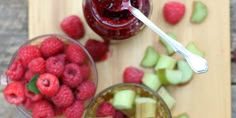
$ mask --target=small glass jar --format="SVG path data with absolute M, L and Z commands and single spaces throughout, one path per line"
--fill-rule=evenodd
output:
M 104 39 L 111 40 L 123 40 L 131 37 L 138 33 L 141 29 L 143 29 L 144 24 L 139 20 L 136 18 L 127 10 L 120 11 L 116 12 L 110 11 L 105 8 L 102 8 L 102 6 L 93 2 L 96 0 L 83 0 L 83 10 L 85 18 L 87 22 L 91 29 L 99 35 Z M 148 17 L 151 13 L 151 0 L 131 0 L 132 6 L 136 7 L 137 8 L 144 14 Z
M 169 109 L 161 97 L 155 92 L 147 87 L 146 87 L 142 85 L 130 83 L 122 83 L 120 84 L 112 85 L 112 86 L 105 89 L 95 96 L 95 97 L 90 103 L 85 113 L 85 118 L 94 118 L 96 117 L 97 109 L 99 105 L 105 102 L 110 102 L 113 100 L 114 96 L 115 93 L 122 90 L 131 90 L 135 92 L 137 97 L 146 97 L 154 99 L 156 102 L 156 116 L 158 116 L 158 118 L 171 118 L 171 113 Z M 131 117 L 133 118 L 134 116 L 131 115 L 135 112 L 131 111 L 130 111 L 132 114 L 125 114 L 128 115 L 129 117 L 133 116 Z M 126 113 L 128 113 L 127 111 Z

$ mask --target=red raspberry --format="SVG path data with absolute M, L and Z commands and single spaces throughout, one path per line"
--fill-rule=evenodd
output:
M 64 68 L 64 63 L 66 62 L 64 62 L 58 58 L 56 57 L 51 57 L 47 59 L 46 62 L 46 71 L 49 73 L 56 75 L 58 77 L 59 77 L 63 74 Z
M 63 114 L 63 108 L 60 108 L 56 106 L 53 107 L 55 115 L 55 116 L 59 116 Z
M 84 33 L 84 28 L 81 20 L 78 16 L 74 15 L 70 15 L 72 16 L 69 16 L 63 19 L 63 21 L 61 23 L 61 27 L 64 32 L 69 36 L 74 39 L 78 39 L 82 37 L 83 37 Z
M 12 80 L 16 80 L 14 81 L 21 80 L 22 79 L 24 75 L 24 71 L 25 71 L 23 66 L 20 60 L 14 60 L 14 61 L 7 71 L 6 70 L 6 75 Z
M 43 73 L 45 74 L 41 74 L 37 80 L 36 85 L 41 93 L 44 95 L 51 97 L 55 95 L 57 92 L 59 88 L 59 82 L 58 78 L 54 75 L 49 73 Z
M 99 117 L 103 117 L 114 116 L 115 114 L 115 110 L 113 106 L 111 106 L 113 105 L 108 102 L 105 102 L 103 103 L 98 106 L 96 116 Z
M 67 85 L 72 88 L 74 88 L 78 86 L 83 80 L 83 75 L 80 68 L 77 64 L 73 63 L 69 64 L 68 63 L 65 67 L 65 69 L 63 73 L 62 82 L 66 85 Z
M 41 43 L 40 50 L 44 57 L 48 57 L 53 56 L 63 51 L 64 49 L 64 43 L 58 38 L 54 36 L 52 36 L 47 38 Z
M 127 67 L 124 72 L 123 75 L 123 82 L 126 83 L 134 83 L 141 84 L 142 82 L 142 78 L 144 74 L 144 72 L 143 71 L 138 69 L 139 68 L 131 67 Z
M 34 104 L 32 100 L 30 98 L 26 98 L 26 99 L 23 103 L 23 105 L 26 109 L 31 110 L 32 109 Z
M 38 74 L 42 74 L 45 73 L 45 63 L 46 63 L 44 59 L 41 57 L 37 57 L 39 58 L 36 58 L 31 61 L 30 62 L 28 65 L 29 70 L 34 73 Z
M 32 114 L 33 118 L 54 118 L 54 113 L 52 105 L 47 101 L 46 100 L 42 100 L 37 102 L 36 102 L 33 107 L 32 112 Z
M 56 95 L 51 98 L 53 102 L 57 107 L 61 107 L 64 108 L 70 106 L 74 101 L 74 96 L 70 88 L 65 85 L 62 85 Z
M 25 67 L 27 67 L 29 62 L 33 59 L 39 57 L 41 57 L 41 54 L 39 48 L 36 46 L 30 45 L 28 45 L 23 47 L 19 50 L 18 55 L 20 59 L 21 59 L 22 63 Z
M 26 80 L 21 80 L 16 82 L 20 82 L 24 87 L 28 82 Z
M 71 62 L 79 64 L 83 64 L 86 58 L 86 56 L 83 49 L 76 44 L 71 44 L 67 47 L 66 52 L 66 58 Z
M 27 70 L 24 75 L 25 80 L 29 82 L 35 74 L 29 70 Z
M 98 41 L 96 40 L 90 39 L 86 42 L 85 47 L 88 51 L 92 57 L 95 62 L 101 61 L 106 55 L 108 51 L 108 45 L 103 42 Z
M 4 90 L 4 95 L 6 100 L 11 104 L 19 105 L 19 104 L 23 103 L 23 102 L 25 99 L 24 89 L 24 85 L 22 83 L 14 81 L 14 82 L 9 83 Z
M 118 110 L 116 110 L 114 118 L 128 118 L 124 113 Z
M 25 87 L 25 91 L 23 92 L 25 92 L 25 96 L 33 102 L 41 100 L 43 98 L 42 94 L 37 94 L 33 93 L 26 88 L 28 87 Z
M 85 107 L 84 109 L 84 103 L 81 101 L 75 101 L 73 104 L 65 109 L 64 113 L 66 117 L 67 118 L 82 118 L 84 111 Z
M 86 100 L 90 98 L 94 95 L 96 91 L 96 87 L 94 83 L 91 81 L 84 81 L 86 82 L 82 82 L 77 88 L 78 93 L 77 94 L 77 99 L 82 100 Z
M 91 71 L 89 66 L 84 64 L 85 65 L 81 65 L 80 68 L 82 72 L 83 78 L 83 80 L 85 80 L 89 79 L 90 74 L 90 70 Z
M 165 20 L 169 23 L 173 25 L 177 24 L 183 17 L 185 13 L 185 5 L 182 3 L 174 1 L 169 1 L 171 2 L 167 2 L 164 6 L 163 9 L 163 13 Z
M 66 55 L 64 54 L 59 54 L 55 56 L 58 60 L 59 59 L 60 62 L 63 62 L 64 65 L 66 61 Z

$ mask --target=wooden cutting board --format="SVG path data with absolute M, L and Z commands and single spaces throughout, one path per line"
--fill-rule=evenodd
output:
M 175 26 L 168 25 L 163 19 L 161 10 L 164 4 L 167 0 L 152 0 L 153 4 L 151 19 L 153 21 L 165 31 L 175 33 L 180 41 L 185 45 L 190 41 L 194 41 L 200 49 L 206 53 L 206 58 L 209 63 L 209 70 L 206 74 L 194 75 L 194 79 L 189 84 L 182 86 L 172 86 L 168 88 L 176 99 L 177 103 L 172 110 L 173 116 L 183 112 L 189 113 L 190 118 L 231 118 L 231 93 L 230 82 L 231 78 L 230 74 L 230 49 L 229 4 L 229 0 L 221 0 L 216 1 L 210 0 L 201 0 L 208 5 L 209 13 L 208 18 L 201 24 L 191 24 L 189 20 L 192 10 L 192 4 L 193 0 L 178 0 L 186 4 L 186 13 L 182 21 Z M 126 41 L 121 43 L 111 45 L 110 50 L 112 55 L 104 62 L 97 63 L 97 67 L 99 75 L 99 79 L 98 92 L 105 88 L 114 84 L 122 82 L 122 73 L 125 67 L 130 66 L 135 66 L 141 68 L 139 64 L 144 54 L 146 47 L 150 45 L 155 46 L 156 50 L 161 53 L 166 53 L 165 49 L 160 45 L 158 35 L 155 34 L 147 27 L 137 35 Z M 82 10 L 82 0 L 29 0 L 29 37 L 31 38 L 39 35 L 51 33 L 57 33 L 64 34 L 60 29 L 60 23 L 64 17 L 72 14 L 76 14 L 82 18 L 87 33 L 81 41 L 83 43 L 89 38 L 102 39 L 92 31 L 88 26 L 85 21 Z M 180 55 L 175 57 L 180 58 Z

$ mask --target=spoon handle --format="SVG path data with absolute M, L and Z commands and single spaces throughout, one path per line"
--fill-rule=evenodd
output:
M 128 9 L 132 14 L 146 25 L 150 28 L 167 42 L 174 50 L 176 52 L 183 56 L 189 64 L 190 65 L 194 72 L 198 73 L 202 73 L 207 72 L 208 68 L 208 66 L 207 61 L 203 58 L 199 56 L 194 54 L 189 51 L 181 44 L 175 40 L 174 40 L 170 37 L 158 27 L 151 21 L 139 10 L 131 6 L 129 6 Z

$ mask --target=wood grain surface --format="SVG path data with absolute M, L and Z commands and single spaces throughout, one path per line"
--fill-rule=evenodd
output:
M 210 0 L 204 0 L 209 9 L 209 15 L 206 21 L 198 25 L 194 25 L 189 22 L 189 18 L 191 13 L 192 0 L 180 0 L 186 4 L 187 10 L 184 18 L 177 26 L 171 26 L 164 22 L 161 12 L 162 5 L 168 0 L 153 0 L 153 9 L 151 19 L 153 21 L 161 27 L 166 32 L 170 31 L 176 34 L 180 42 L 181 42 L 185 45 L 190 41 L 194 41 L 198 46 L 202 50 L 206 53 L 206 58 L 209 63 L 209 70 L 206 74 L 194 75 L 194 79 L 188 84 L 184 86 L 178 86 L 176 87 L 172 86 L 168 87 L 172 94 L 178 102 L 172 110 L 173 115 L 175 115 L 183 112 L 187 112 L 191 118 L 197 118 L 201 117 L 208 118 L 231 118 L 231 95 L 230 82 L 231 78 L 230 74 L 230 49 L 229 4 L 229 0 L 213 2 Z M 144 30 L 137 35 L 126 41 L 118 44 L 114 44 L 109 47 L 113 55 L 105 62 L 97 63 L 97 67 L 99 75 L 99 83 L 98 92 L 107 87 L 122 81 L 122 73 L 125 67 L 130 66 L 134 66 L 139 67 L 139 63 L 143 56 L 146 46 L 153 45 L 161 53 L 165 53 L 164 49 L 160 44 L 158 40 L 159 37 L 146 27 Z M 59 25 L 61 20 L 66 16 L 73 14 L 79 15 L 82 19 L 85 25 L 86 33 L 85 37 L 81 40 L 82 44 L 86 39 L 91 38 L 100 39 L 88 26 L 85 21 L 82 11 L 82 5 L 81 0 L 72 0 L 69 2 L 65 0 L 58 1 L 38 0 L 29 1 L 29 37 L 33 37 L 47 33 L 63 33 L 60 29 Z

